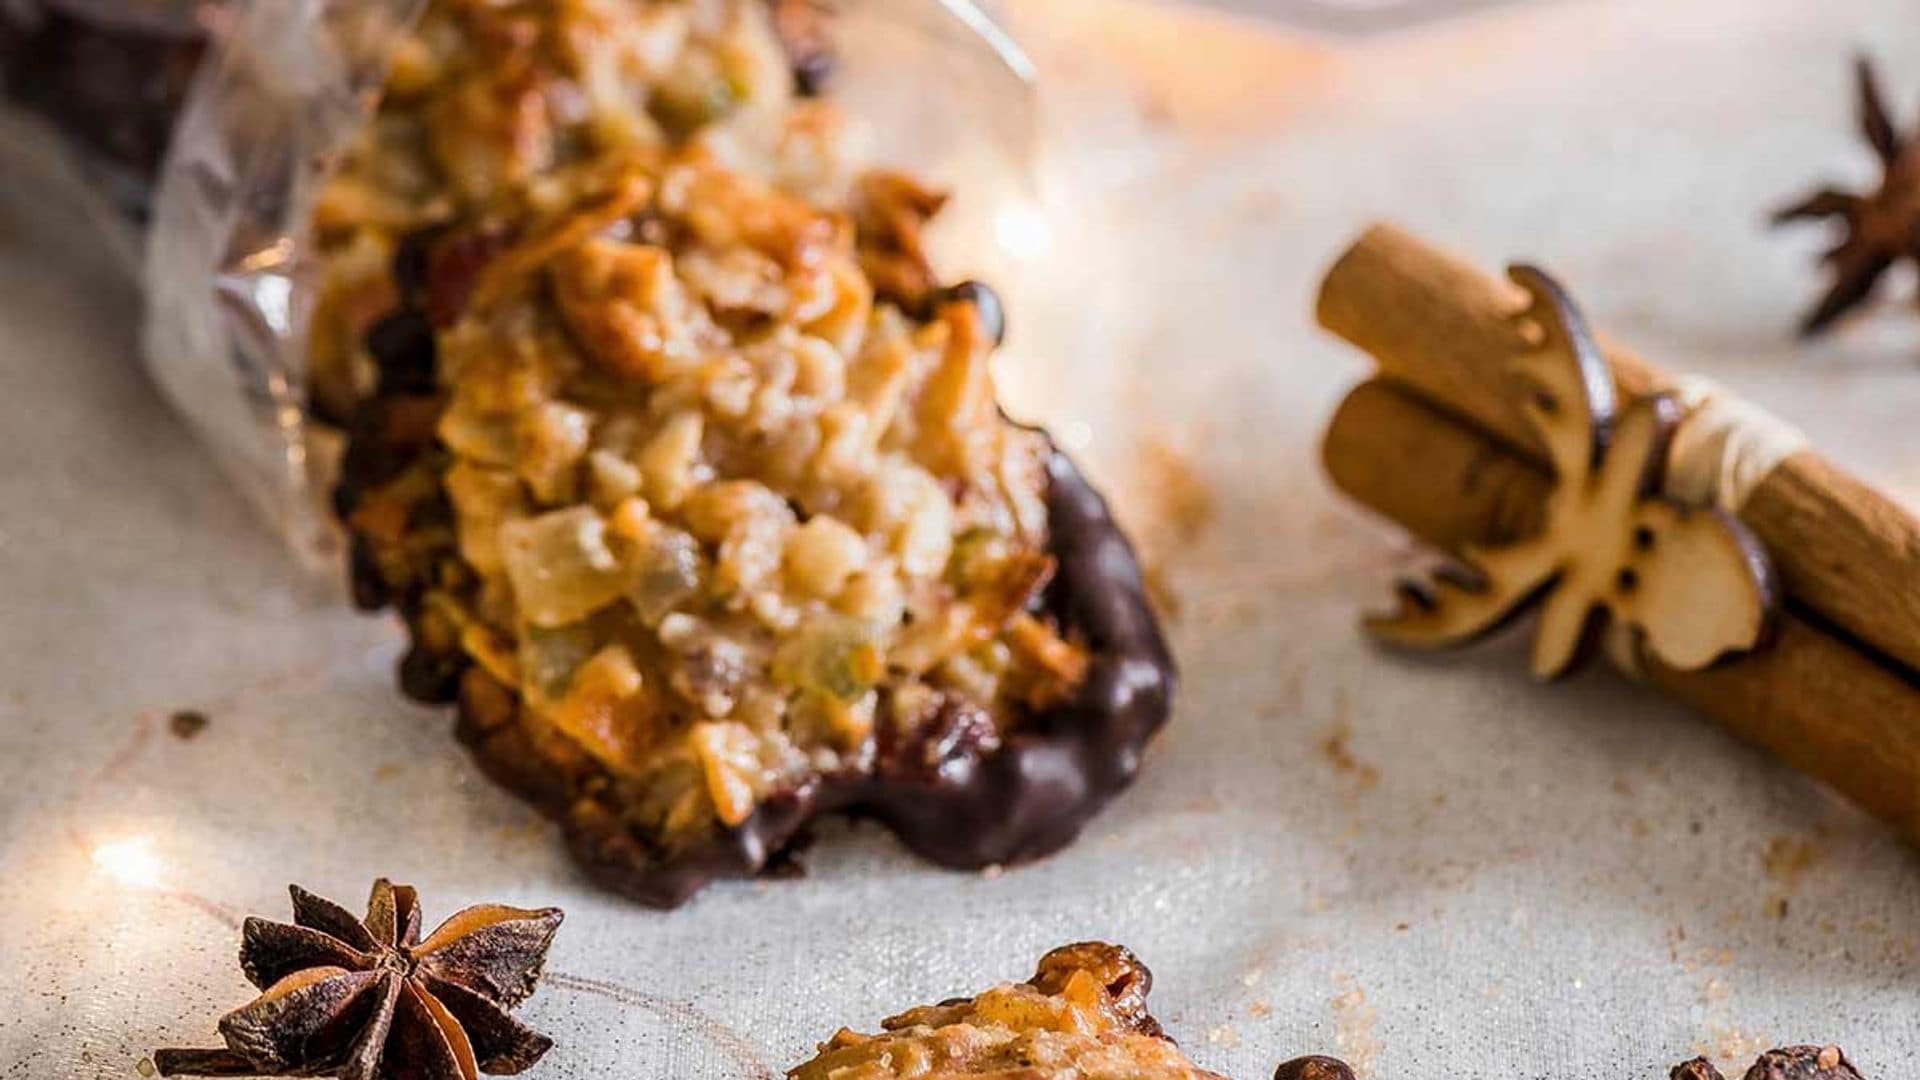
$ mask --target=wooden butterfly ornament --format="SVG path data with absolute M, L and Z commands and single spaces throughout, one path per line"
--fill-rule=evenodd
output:
M 1539 533 L 1509 545 L 1465 547 L 1458 563 L 1443 566 L 1424 582 L 1402 582 L 1396 612 L 1367 619 L 1368 631 L 1389 644 L 1426 649 L 1463 645 L 1492 632 L 1532 607 L 1540 609 L 1530 668 L 1538 679 L 1558 678 L 1580 663 L 1608 619 L 1629 631 L 1644 654 L 1674 669 L 1695 670 L 1757 646 L 1766 638 L 1779 593 L 1770 562 L 1758 541 L 1727 512 L 1687 507 L 1659 494 L 1671 434 L 1682 418 L 1680 403 L 1666 395 L 1639 398 L 1620 408 L 1610 369 L 1579 312 L 1561 286 L 1542 271 L 1522 265 L 1509 272 L 1531 301 L 1516 317 L 1532 346 L 1511 363 L 1524 392 L 1523 412 L 1545 447 L 1556 478 Z

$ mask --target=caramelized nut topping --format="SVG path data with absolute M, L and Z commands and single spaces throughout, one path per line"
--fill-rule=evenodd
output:
M 1041 960 L 1037 973 L 1026 983 L 1000 985 L 975 997 L 917 1008 L 883 1021 L 881 1034 L 867 1035 L 843 1029 L 820 1047 L 816 1058 L 788 1072 L 788 1080 L 954 1080 L 965 1077 L 1030 1077 L 1034 1080 L 1221 1080 L 1187 1060 L 1146 1011 L 1146 996 L 1151 983 L 1150 973 L 1127 949 L 1100 943 L 1083 943 L 1054 950 Z

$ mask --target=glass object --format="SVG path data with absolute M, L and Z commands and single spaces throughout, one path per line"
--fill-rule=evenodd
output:
M 1242 14 L 1271 18 L 1292 25 L 1330 32 L 1355 35 L 1389 32 L 1486 9 L 1511 0 L 1200 0 L 1206 4 Z

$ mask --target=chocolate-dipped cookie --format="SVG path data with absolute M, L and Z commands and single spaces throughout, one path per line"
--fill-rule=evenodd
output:
M 460 732 L 490 772 L 563 818 L 573 850 L 599 881 L 653 905 L 676 905 L 714 877 L 756 874 L 817 814 L 852 811 L 887 822 L 912 849 L 945 866 L 975 867 L 1036 857 L 1061 846 L 1136 773 L 1143 746 L 1166 718 L 1173 666 L 1146 601 L 1134 555 L 1098 496 L 1044 434 L 1005 420 L 986 370 L 994 340 L 972 300 L 948 301 L 920 320 L 875 293 L 861 266 L 861 241 L 832 214 L 697 154 L 675 153 L 593 177 L 578 204 L 498 244 L 438 240 L 421 304 L 462 311 L 436 334 L 424 309 L 384 319 L 374 349 L 383 370 L 436 371 L 432 392 L 408 375 L 361 410 L 341 503 L 355 536 L 357 592 L 368 603 L 398 600 L 414 633 L 403 681 L 415 697 L 460 701 Z
M 778 130 L 785 157 L 752 152 L 746 134 L 719 130 L 552 163 L 527 195 L 396 242 L 384 291 L 398 301 L 364 339 L 378 378 L 355 414 L 338 504 L 353 537 L 355 593 L 364 606 L 397 605 L 413 633 L 401 680 L 416 698 L 459 702 L 459 731 L 488 772 L 563 820 L 573 851 L 596 878 L 651 905 L 677 905 L 715 876 L 752 876 L 790 848 L 809 819 L 835 811 L 879 818 L 917 852 L 946 866 L 975 867 L 1036 857 L 1061 847 L 1137 772 L 1142 748 L 1166 718 L 1174 675 L 1129 547 L 1100 498 L 1046 436 L 1001 414 L 988 367 L 1003 328 L 997 302 L 983 285 L 939 286 L 921 232 L 944 198 L 901 173 L 865 172 L 834 181 L 835 153 L 797 161 L 793 132 L 838 130 L 825 103 L 794 99 Z

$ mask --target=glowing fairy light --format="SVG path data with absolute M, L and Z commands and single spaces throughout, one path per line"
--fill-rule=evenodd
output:
M 1036 206 L 1023 202 L 1012 202 L 1000 209 L 995 216 L 994 231 L 996 242 L 1011 257 L 1022 260 L 1036 258 L 1045 253 L 1050 246 L 1051 236 L 1045 217 Z
M 138 835 L 100 843 L 91 851 L 91 860 L 98 871 L 124 885 L 142 888 L 151 888 L 158 885 L 162 876 L 163 864 L 151 836 Z

